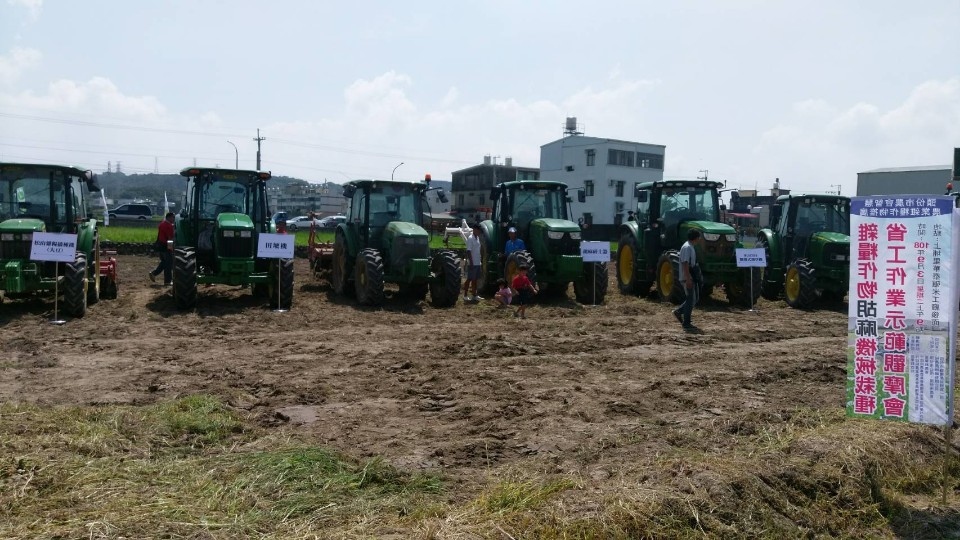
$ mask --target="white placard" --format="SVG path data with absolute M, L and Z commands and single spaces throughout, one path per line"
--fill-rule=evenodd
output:
M 293 258 L 294 254 L 295 235 L 277 234 L 261 233 L 258 238 L 258 245 L 257 256 L 260 258 Z
M 737 267 L 766 267 L 766 252 L 764 248 L 736 248 L 736 259 Z
M 610 246 L 609 242 L 590 241 L 583 241 L 580 245 L 581 256 L 584 262 L 608 262 L 611 260 L 610 253 Z
M 30 259 L 37 261 L 52 261 L 74 263 L 76 255 L 77 235 L 56 233 L 35 232 L 32 237 L 32 241 Z

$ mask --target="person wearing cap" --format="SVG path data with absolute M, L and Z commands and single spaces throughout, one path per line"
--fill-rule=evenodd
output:
M 517 231 L 515 227 L 510 227 L 508 230 L 508 239 L 506 242 L 504 252 L 504 256 L 508 256 L 515 251 L 522 251 L 526 250 L 525 242 L 521 239 L 517 238 Z
M 481 238 L 482 229 L 480 223 L 476 223 L 471 226 L 472 231 L 470 236 L 466 238 L 467 258 L 467 276 L 463 286 L 464 302 L 471 301 L 476 302 L 482 299 L 477 294 L 477 286 L 482 268 L 481 263 Z

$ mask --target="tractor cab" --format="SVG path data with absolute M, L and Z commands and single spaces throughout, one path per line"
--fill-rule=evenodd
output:
M 78 225 L 87 218 L 86 200 L 90 191 L 101 191 L 92 172 L 70 167 L 42 165 L 0 164 L 0 227 L 3 231 L 76 233 Z
M 720 215 L 718 189 L 720 184 L 713 182 L 692 182 L 668 181 L 651 185 L 646 191 L 642 184 L 638 187 L 638 200 L 642 197 L 648 201 L 638 203 L 638 221 L 645 222 L 652 216 L 652 223 L 659 225 L 662 245 L 673 247 L 681 245 L 686 241 L 686 231 L 691 227 L 699 229 L 705 236 L 706 243 L 717 239 L 712 233 L 728 233 L 732 231 L 714 231 L 715 225 L 720 223 Z
M 495 202 L 494 213 L 492 217 L 492 241 L 501 251 L 507 239 L 506 231 L 511 227 L 516 227 L 519 237 L 524 241 L 535 260 L 546 260 L 549 255 L 580 255 L 579 245 L 581 238 L 581 231 L 578 225 L 569 220 L 568 209 L 567 186 L 559 182 L 535 181 L 519 181 L 500 184 L 491 192 L 491 199 Z
M 848 197 L 825 195 L 808 195 L 802 196 L 786 195 L 780 197 L 774 207 L 771 222 L 775 224 L 776 230 L 782 240 L 782 253 L 785 262 L 800 258 L 808 258 L 812 249 L 818 252 L 829 244 L 837 253 L 826 254 L 825 262 L 831 262 L 839 256 L 846 256 L 849 252 L 849 238 L 850 226 L 849 221 L 850 203 Z M 833 262 L 844 262 L 848 259 L 844 258 Z

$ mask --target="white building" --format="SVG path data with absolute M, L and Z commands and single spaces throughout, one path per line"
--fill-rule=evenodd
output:
M 582 219 L 586 229 L 585 234 L 591 238 L 613 238 L 617 227 L 626 219 L 628 211 L 637 209 L 634 191 L 635 184 L 663 180 L 665 146 L 613 139 L 585 136 L 577 130 L 575 118 L 567 118 L 564 138 L 541 146 L 540 178 L 544 180 L 565 182 L 571 191 L 572 205 L 572 218 L 575 222 Z M 576 191 L 583 189 L 587 198 L 585 203 L 578 203 Z

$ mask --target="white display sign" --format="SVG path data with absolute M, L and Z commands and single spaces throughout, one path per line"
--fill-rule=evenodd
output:
M 77 234 L 65 234 L 57 233 L 35 232 L 32 237 L 32 241 L 30 259 L 37 261 L 52 261 L 74 263 L 76 255 L 77 239 Z
M 257 256 L 260 258 L 294 258 L 294 252 L 295 235 L 275 234 L 261 233 L 258 238 L 258 245 Z
M 736 248 L 736 257 L 737 267 L 766 267 L 766 251 L 762 248 Z
M 583 241 L 580 245 L 581 256 L 584 262 L 609 262 L 611 259 L 609 242 L 589 241 Z
M 887 195 L 851 198 L 850 274 L 846 406 L 847 416 L 951 426 L 953 420 L 953 408 L 957 310 L 956 270 L 960 230 L 953 197 L 926 195 Z

